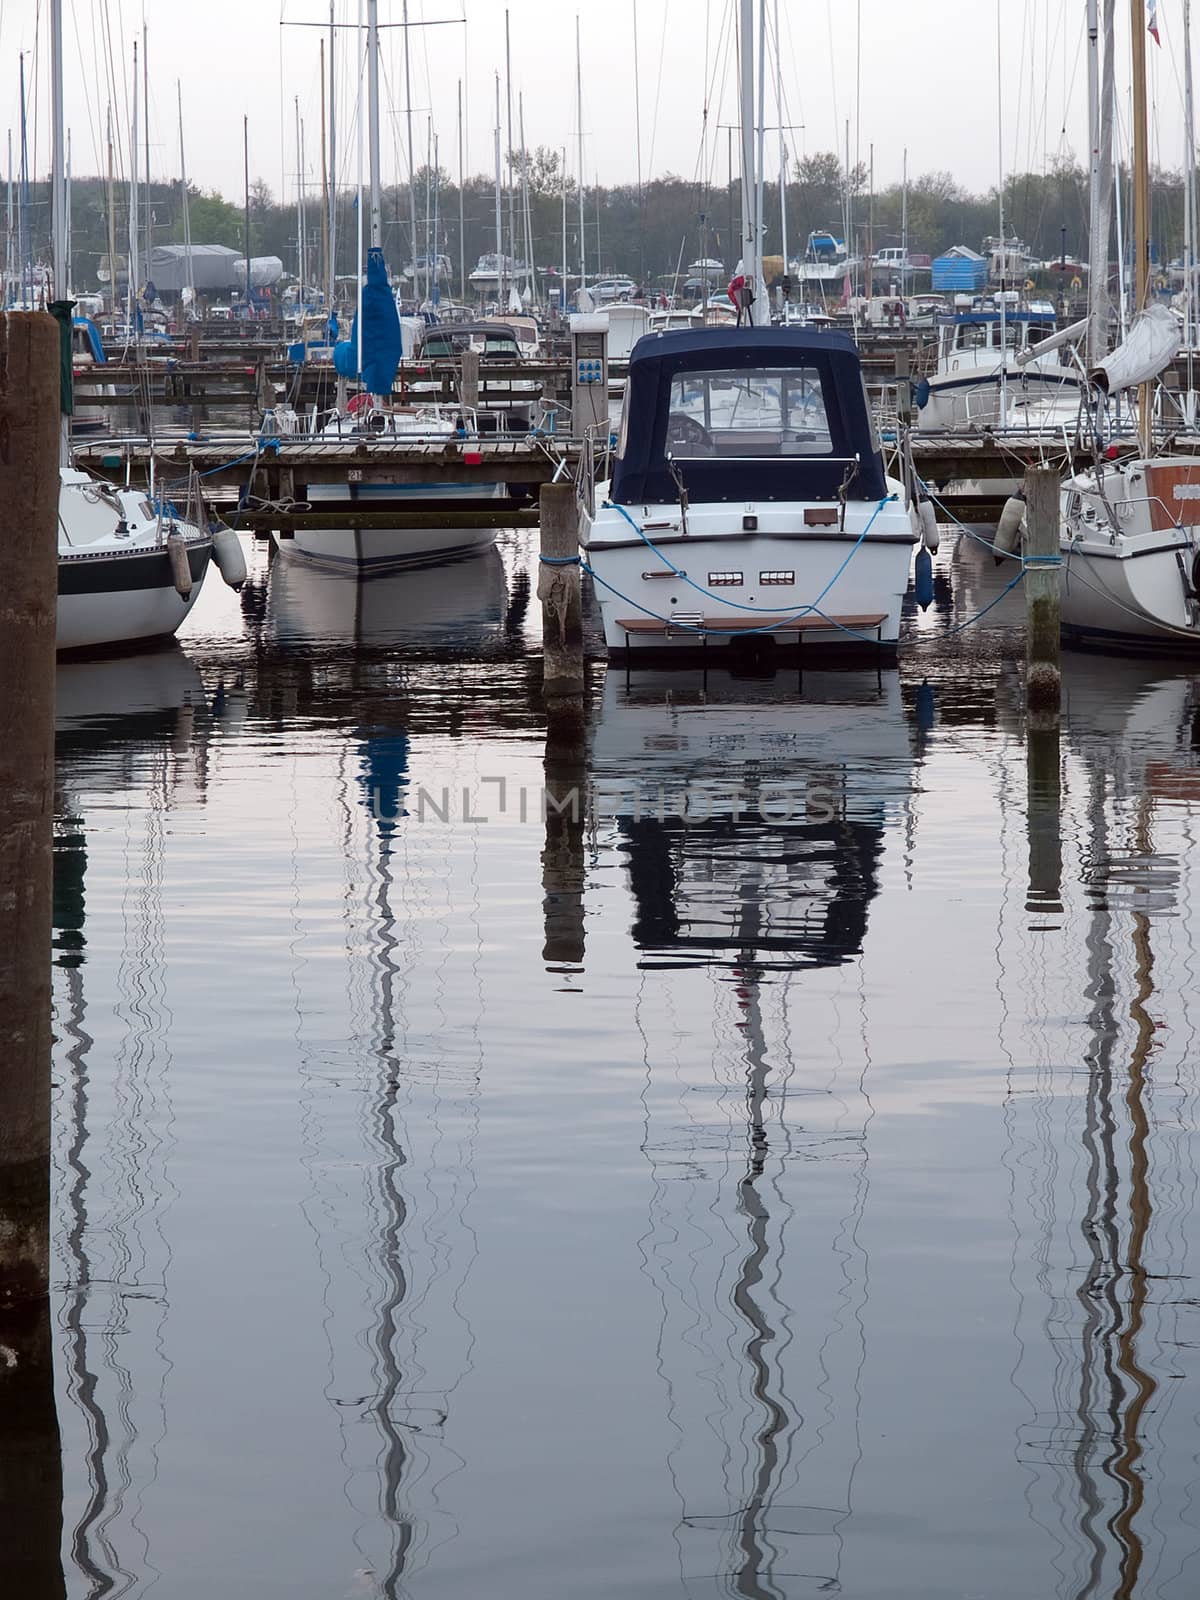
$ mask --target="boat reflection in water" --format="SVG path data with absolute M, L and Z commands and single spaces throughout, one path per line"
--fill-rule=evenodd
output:
M 163 1436 L 168 1362 L 163 1342 L 172 1249 L 166 1217 L 174 1190 L 170 1170 L 174 1148 L 162 880 L 167 819 L 175 809 L 205 802 L 206 716 L 201 676 L 183 649 L 174 644 L 133 656 L 59 665 L 57 681 L 54 930 L 57 1112 L 55 1270 L 63 1284 L 58 1315 L 64 1354 L 60 1416 L 66 1472 L 64 1499 L 67 1557 L 81 1593 L 122 1592 L 133 1580 L 126 1564 L 143 1545 L 135 1520 L 155 1441 Z M 127 882 L 119 903 L 93 908 L 84 928 L 89 835 L 115 807 L 126 836 Z M 88 968 L 93 959 L 117 968 L 100 979 L 121 997 L 116 1010 L 88 1018 Z M 134 791 L 140 799 L 136 808 L 121 804 Z
M 806 673 L 802 687 L 709 674 L 706 689 L 689 697 L 673 678 L 609 676 L 594 741 L 592 779 L 597 826 L 613 828 L 624 850 L 634 908 L 633 937 L 644 973 L 635 1019 L 644 1042 L 644 1151 L 651 1168 L 653 1196 L 643 1238 L 645 1269 L 662 1302 L 658 1360 L 675 1443 L 666 1464 L 681 1505 L 676 1537 L 686 1592 L 768 1596 L 837 1588 L 856 1462 L 867 1260 L 857 1234 L 867 1200 L 870 1051 L 866 1031 L 851 1020 L 862 1012 L 860 958 L 886 841 L 912 793 L 915 755 L 896 675 Z M 690 1039 L 712 1033 L 709 1060 L 680 1053 L 682 1017 Z
M 503 559 L 495 547 L 445 566 L 360 574 L 322 569 L 297 555 L 283 542 L 272 564 L 266 605 L 266 636 L 276 644 L 315 646 L 327 641 L 473 654 L 489 653 L 505 645 L 509 598 Z
M 1063 772 L 1077 795 L 1064 815 L 1076 834 L 1082 896 L 1064 883 L 1063 948 L 1082 953 L 1046 967 L 1033 1001 L 1042 1015 L 1076 1012 L 1086 1022 L 1078 1060 L 1062 1063 L 1057 1051 L 1046 1051 L 1006 1101 L 1014 1231 L 1012 1281 L 1019 1298 L 1013 1385 L 1031 1409 L 1018 1440 L 1019 1458 L 1033 1478 L 1027 1497 L 1033 1516 L 1056 1543 L 1057 1594 L 1075 1600 L 1178 1592 L 1160 1574 L 1183 1575 L 1176 1535 L 1190 1524 L 1195 1491 L 1194 1405 L 1184 1401 L 1182 1457 L 1170 1418 L 1183 1387 L 1179 1352 L 1190 1340 L 1188 1242 L 1194 1231 L 1196 1178 L 1190 1141 L 1197 1117 L 1192 1065 L 1171 1063 L 1172 1039 L 1194 1038 L 1187 991 L 1171 996 L 1180 919 L 1188 904 L 1187 849 L 1200 796 L 1200 680 L 1136 662 L 1067 655 L 1064 659 Z M 1156 980 L 1156 944 L 1166 960 L 1165 991 Z M 1170 1007 L 1173 1021 L 1164 1034 L 1161 1018 Z

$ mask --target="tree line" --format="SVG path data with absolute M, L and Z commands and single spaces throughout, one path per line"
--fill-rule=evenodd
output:
M 740 191 L 736 171 L 722 184 L 705 186 L 668 174 L 645 183 L 586 188 L 583 198 L 583 226 L 588 275 L 622 273 L 655 287 L 705 252 L 733 268 L 738 254 Z M 863 169 L 851 173 L 851 203 L 857 251 L 900 244 L 905 210 L 909 250 L 935 256 L 957 243 L 979 250 L 985 237 L 999 233 L 999 193 L 971 194 L 946 171 L 931 172 L 869 194 Z M 400 270 L 410 261 L 414 210 L 419 255 L 428 248 L 427 216 L 437 209 L 437 248 L 452 264 L 455 293 L 461 260 L 469 274 L 480 256 L 496 249 L 494 178 L 478 174 L 459 187 L 447 172 L 420 169 L 409 185 L 388 187 L 383 196 L 384 248 L 390 267 Z M 1037 259 L 1087 259 L 1088 172 L 1071 159 L 1043 171 L 1014 174 L 1004 184 L 1005 231 L 1021 236 Z M 789 256 L 802 254 L 810 231 L 827 229 L 842 238 L 846 183 L 838 156 L 826 151 L 796 161 L 786 187 Z M 561 271 L 564 205 L 558 152 L 542 148 L 509 160 L 521 238 L 522 184 L 528 191 L 536 267 Z M 74 178 L 72 185 L 72 251 L 76 289 L 93 288 L 109 248 L 108 187 L 104 179 Z M 264 181 L 255 180 L 250 193 L 250 254 L 279 256 L 292 274 L 298 267 L 298 219 L 295 199 L 277 199 Z M 245 248 L 245 204 L 189 187 L 188 206 L 192 243 Z M 1183 253 L 1184 181 L 1180 172 L 1158 170 L 1152 176 L 1152 233 L 1155 259 L 1168 261 Z M 148 202 L 154 244 L 181 243 L 185 235 L 180 183 L 152 182 Z M 345 190 L 338 195 L 338 273 L 357 271 L 356 197 Z M 26 210 L 35 258 L 49 255 L 49 187 L 34 184 Z M 316 282 L 320 274 L 321 198 L 312 193 L 306 201 L 307 279 Z M 580 255 L 579 191 L 568 179 L 565 206 L 567 271 L 577 274 Z M 782 234 L 779 182 L 767 185 L 765 201 L 765 254 L 780 253 Z M 128 233 L 127 191 L 119 187 L 114 194 L 115 234 L 120 255 Z M 1127 202 L 1129 174 L 1121 173 L 1122 200 Z M 507 189 L 500 213 L 507 229 Z

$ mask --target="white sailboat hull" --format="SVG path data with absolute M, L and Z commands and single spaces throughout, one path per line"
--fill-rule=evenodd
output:
M 430 566 L 454 561 L 488 548 L 494 544 L 497 534 L 495 528 L 430 528 L 402 529 L 374 528 L 352 529 L 299 529 L 288 543 L 297 554 L 328 566 L 362 570 Z
M 1195 521 L 1200 489 L 1200 464 L 1188 458 L 1159 457 L 1149 461 L 1127 460 L 1102 469 L 1099 479 L 1090 471 L 1067 480 L 1064 486 L 1061 548 L 1063 553 L 1062 624 L 1064 635 L 1082 642 L 1109 643 L 1119 648 L 1200 651 L 1200 603 L 1196 581 L 1200 574 L 1200 524 Z

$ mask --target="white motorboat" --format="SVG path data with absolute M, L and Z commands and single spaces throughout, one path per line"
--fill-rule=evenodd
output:
M 60 652 L 90 650 L 166 637 L 175 633 L 199 595 L 210 561 L 214 541 L 210 533 L 183 520 L 139 490 L 117 488 L 82 471 L 64 466 L 60 471 L 57 647 Z
M 920 433 L 1003 427 L 1056 430 L 1078 422 L 1082 377 L 1064 345 L 1039 354 L 1034 348 L 1057 333 L 1053 308 L 1036 309 L 1017 306 L 1003 310 L 993 305 L 948 316 L 940 322 L 936 371 L 916 389 Z
M 804 636 L 823 649 L 895 648 L 918 528 L 901 483 L 888 478 L 864 391 L 857 349 L 847 335 L 805 329 L 752 327 L 669 333 L 644 337 L 633 352 L 611 478 L 585 495 L 580 538 L 594 579 L 610 654 L 683 657 L 699 645 L 794 645 Z

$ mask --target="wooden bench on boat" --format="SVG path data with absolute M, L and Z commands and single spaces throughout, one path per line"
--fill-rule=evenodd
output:
M 758 613 L 747 616 L 710 616 L 698 613 L 679 613 L 671 620 L 643 616 L 617 620 L 617 625 L 625 634 L 627 651 L 633 650 L 638 640 L 650 638 L 697 638 L 706 649 L 710 634 L 722 638 L 731 638 L 770 634 L 793 634 L 800 646 L 806 633 L 847 631 L 863 637 L 873 631 L 877 647 L 882 647 L 882 627 L 887 620 L 887 614 L 772 616 Z

